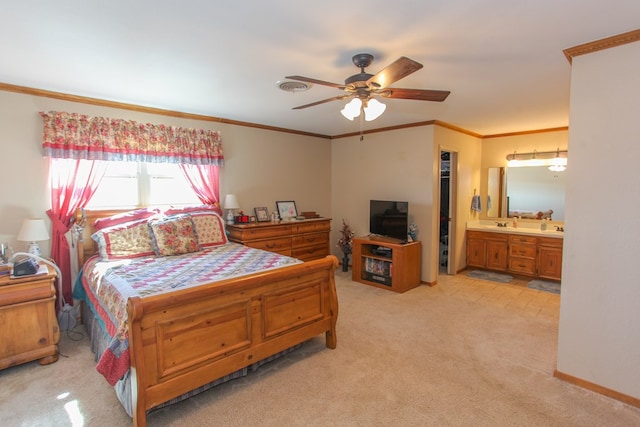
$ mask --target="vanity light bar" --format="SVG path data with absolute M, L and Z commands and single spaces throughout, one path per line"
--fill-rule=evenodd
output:
M 544 152 L 539 152 L 535 151 L 531 153 L 515 153 L 507 155 L 508 165 L 510 167 L 533 166 L 550 166 L 559 167 L 567 165 L 568 151 L 566 150 L 560 150 Z

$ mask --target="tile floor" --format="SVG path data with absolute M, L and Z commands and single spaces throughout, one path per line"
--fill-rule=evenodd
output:
M 515 278 L 509 283 L 502 283 L 468 277 L 465 271 L 455 275 L 439 274 L 437 286 L 441 287 L 442 292 L 462 298 L 475 301 L 481 300 L 485 303 L 520 311 L 526 312 L 532 315 L 544 317 L 553 320 L 559 321 L 560 295 L 553 293 L 526 288 L 530 279 Z

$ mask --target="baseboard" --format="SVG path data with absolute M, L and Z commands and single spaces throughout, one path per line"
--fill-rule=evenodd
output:
M 640 399 L 636 398 L 602 386 L 561 372 L 555 369 L 553 376 L 559 379 L 575 385 L 606 396 L 630 405 L 640 408 Z

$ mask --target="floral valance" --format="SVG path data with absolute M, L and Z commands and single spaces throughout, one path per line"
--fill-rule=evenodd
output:
M 146 124 L 128 120 L 93 117 L 81 114 L 49 111 L 40 113 L 44 121 L 43 148 L 44 156 L 59 158 L 117 161 L 128 161 L 158 163 L 176 163 L 202 165 L 215 165 L 222 166 L 224 162 L 220 132 L 208 130 L 185 128 L 164 125 Z

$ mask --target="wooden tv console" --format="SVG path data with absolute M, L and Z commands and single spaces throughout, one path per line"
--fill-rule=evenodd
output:
M 421 242 L 400 243 L 396 240 L 382 237 L 359 237 L 353 239 L 352 272 L 352 280 L 380 288 L 402 293 L 419 286 L 421 279 Z

